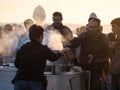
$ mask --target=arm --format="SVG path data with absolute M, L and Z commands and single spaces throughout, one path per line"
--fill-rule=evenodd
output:
M 67 43 L 66 46 L 74 49 L 80 46 L 84 40 L 85 38 L 86 33 L 85 32 L 81 33 L 77 38 L 74 38 Z
M 62 54 L 59 52 L 58 51 L 56 52 L 53 51 L 46 46 L 45 47 L 46 56 L 49 61 L 55 61 L 60 58 Z
M 19 68 L 19 50 L 16 55 L 15 62 L 14 63 L 16 68 Z

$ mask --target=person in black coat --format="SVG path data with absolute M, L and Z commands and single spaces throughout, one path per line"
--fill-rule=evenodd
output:
M 45 76 L 44 75 L 44 70 L 46 66 L 46 62 L 47 60 L 54 61 L 61 57 L 62 54 L 58 52 L 59 53 L 55 53 L 48 48 L 48 47 L 41 44 L 42 40 L 43 40 L 44 30 L 42 27 L 34 24 L 34 25 L 31 26 L 29 32 L 29 37 L 31 41 L 29 42 L 28 42 L 21 47 L 17 53 L 15 61 L 15 67 L 18 69 L 16 74 L 13 80 L 12 79 L 12 83 L 14 83 L 14 90 L 46 90 L 47 85 L 47 81 Z
M 104 69 L 104 65 L 105 63 L 108 59 L 110 55 L 110 48 L 108 38 L 101 32 L 101 28 L 100 21 L 98 18 L 94 18 L 92 19 L 88 22 L 87 27 L 88 27 L 86 31 L 82 33 L 76 38 L 75 38 L 68 43 L 67 43 L 66 47 L 68 47 L 72 49 L 74 49 L 78 47 L 80 47 L 79 64 L 82 68 L 82 69 L 86 71 L 86 70 L 91 72 L 91 81 L 90 90 L 100 90 L 101 86 L 101 82 L 100 80 L 102 77 L 102 73 Z

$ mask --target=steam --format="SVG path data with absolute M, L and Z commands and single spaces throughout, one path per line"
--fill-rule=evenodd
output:
M 56 30 L 48 30 L 50 31 L 46 32 L 42 43 L 43 45 L 47 45 L 50 49 L 55 50 L 62 50 L 63 49 L 62 38 L 61 34 Z
M 0 28 L 0 58 L 1 56 L 4 57 L 14 57 L 16 53 L 16 50 L 19 49 L 20 44 L 19 46 L 18 43 L 19 45 L 18 40 L 25 32 L 25 28 L 20 24 L 13 23 L 15 24 L 10 25 L 12 24 L 7 24 L 1 27 Z M 43 26 L 43 23 L 46 18 L 46 16 L 44 8 L 39 5 L 40 6 L 37 6 L 34 10 L 33 14 L 33 18 L 36 22 L 36 24 Z
M 0 40 L 0 56 L 5 57 L 14 57 L 15 56 L 16 48 L 17 48 L 18 40 L 13 31 L 14 30 L 8 31 L 10 30 L 6 31 L 8 30 L 2 30 Z
M 17 38 L 18 36 L 18 38 L 26 32 L 25 29 L 26 28 L 22 25 L 21 24 L 14 26 L 14 31 Z
M 4 57 L 10 56 L 10 55 L 12 52 L 11 48 L 12 44 L 12 41 L 9 39 L 2 38 L 4 39 L 0 39 L 0 44 L 1 42 L 0 47 L 0 55 L 2 56 L 6 56 Z

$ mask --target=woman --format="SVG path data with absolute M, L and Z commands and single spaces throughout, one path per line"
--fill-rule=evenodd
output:
M 31 41 L 29 42 L 28 42 L 21 47 L 16 56 L 15 62 L 15 66 L 18 70 L 15 76 L 15 77 L 12 82 L 13 82 L 15 86 L 14 85 L 14 90 L 46 90 L 47 82 L 46 77 L 44 75 L 44 70 L 46 66 L 46 62 L 47 60 L 54 61 L 61 57 L 61 53 L 55 53 L 51 51 L 48 47 L 41 44 L 41 43 L 43 39 L 44 29 L 40 26 L 34 24 L 34 25 L 31 26 L 29 30 L 29 37 Z

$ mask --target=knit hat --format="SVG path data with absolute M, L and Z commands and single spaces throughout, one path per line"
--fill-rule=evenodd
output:
M 93 18 L 97 18 L 97 16 L 93 11 L 89 16 L 88 22 L 89 21 Z

